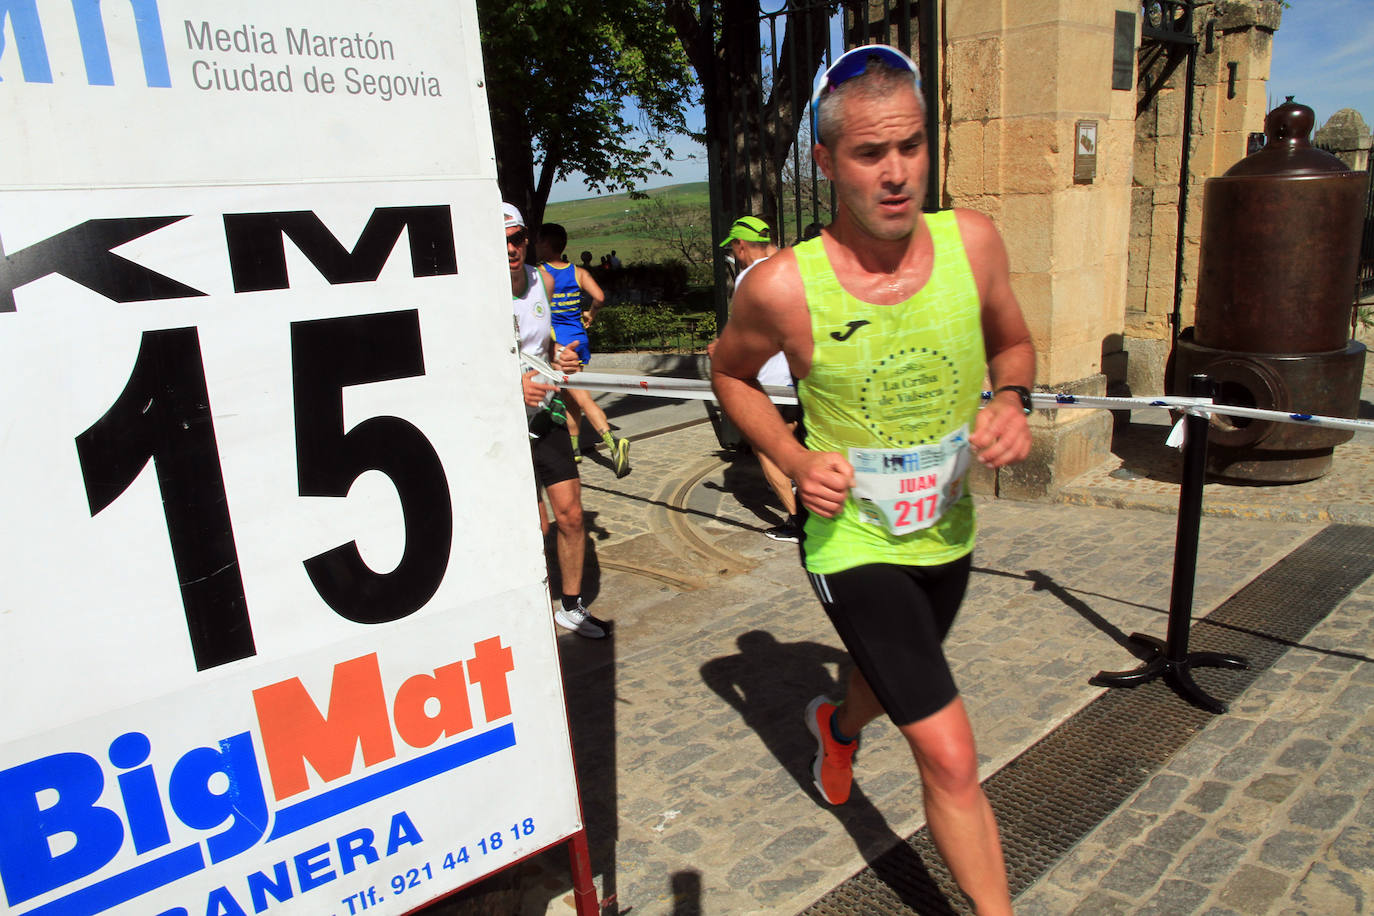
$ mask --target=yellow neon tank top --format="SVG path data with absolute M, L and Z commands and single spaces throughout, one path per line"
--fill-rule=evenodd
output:
M 795 253 L 810 313 L 814 344 L 810 374 L 797 382 L 807 449 L 836 452 L 849 458 L 849 448 L 907 449 L 939 442 L 966 424 L 970 433 L 980 404 L 985 367 L 979 296 L 953 210 L 924 216 L 934 244 L 931 278 L 913 297 L 892 306 L 863 302 L 843 289 L 829 262 L 820 237 L 796 246 Z M 892 534 L 882 525 L 865 522 L 852 494 L 834 520 L 810 513 L 805 524 L 804 563 L 810 572 L 828 574 L 874 562 L 933 566 L 960 558 L 972 550 L 976 536 L 972 498 L 965 492 L 933 526 L 904 534 Z

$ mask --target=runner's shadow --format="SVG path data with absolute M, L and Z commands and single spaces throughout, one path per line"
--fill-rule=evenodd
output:
M 740 714 L 745 724 L 756 732 L 779 763 L 819 804 L 828 808 L 853 839 L 858 850 L 882 882 L 910 909 L 925 914 L 951 914 L 956 913 L 917 851 L 893 831 L 856 782 L 848 803 L 832 808 L 821 801 L 811 774 L 816 743 L 803 722 L 803 712 L 809 700 L 820 694 L 840 698 L 852 664 L 847 652 L 816 642 L 780 643 L 767 631 L 751 630 L 737 637 L 738 654 L 711 659 L 700 667 L 701 679 Z M 839 670 L 835 678 L 829 673 L 831 665 Z M 862 747 L 855 760 L 862 760 Z
M 728 493 L 734 497 L 741 506 L 753 514 L 768 528 L 786 523 L 786 516 L 778 499 L 768 484 L 756 457 L 751 453 L 720 451 L 719 455 L 725 463 L 721 486 L 705 480 L 701 485 L 704 489 L 713 489 Z

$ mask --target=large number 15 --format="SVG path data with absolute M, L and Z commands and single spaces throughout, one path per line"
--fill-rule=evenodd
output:
M 401 560 L 391 572 L 373 572 L 362 559 L 354 540 L 303 561 L 307 574 L 324 601 L 344 618 L 360 623 L 390 622 L 414 613 L 432 597 L 444 577 L 452 545 L 453 515 L 448 484 L 439 457 L 421 430 L 394 415 L 372 417 L 345 431 L 342 390 L 350 386 L 425 375 L 418 316 L 414 310 L 293 323 L 291 331 L 298 488 L 301 496 L 346 496 L 354 481 L 369 469 L 385 473 L 396 487 L 404 519 L 406 542 Z M 121 496 L 151 459 L 155 466 L 195 664 L 200 671 L 256 654 L 228 505 L 197 331 L 194 327 L 145 332 L 130 378 L 109 411 L 75 440 L 92 516 Z

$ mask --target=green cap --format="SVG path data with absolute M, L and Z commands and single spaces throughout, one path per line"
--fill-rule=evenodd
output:
M 729 231 L 719 247 L 727 247 L 732 240 L 738 239 L 744 241 L 764 243 L 772 243 L 771 231 L 768 225 L 763 220 L 753 216 L 745 216 L 736 220 L 731 226 Z

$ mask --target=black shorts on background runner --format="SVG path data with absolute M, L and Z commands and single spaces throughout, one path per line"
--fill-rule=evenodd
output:
M 532 455 L 537 485 L 547 488 L 552 485 L 578 477 L 578 470 L 574 458 L 570 434 L 565 425 L 554 425 L 546 432 L 537 438 L 529 440 Z

